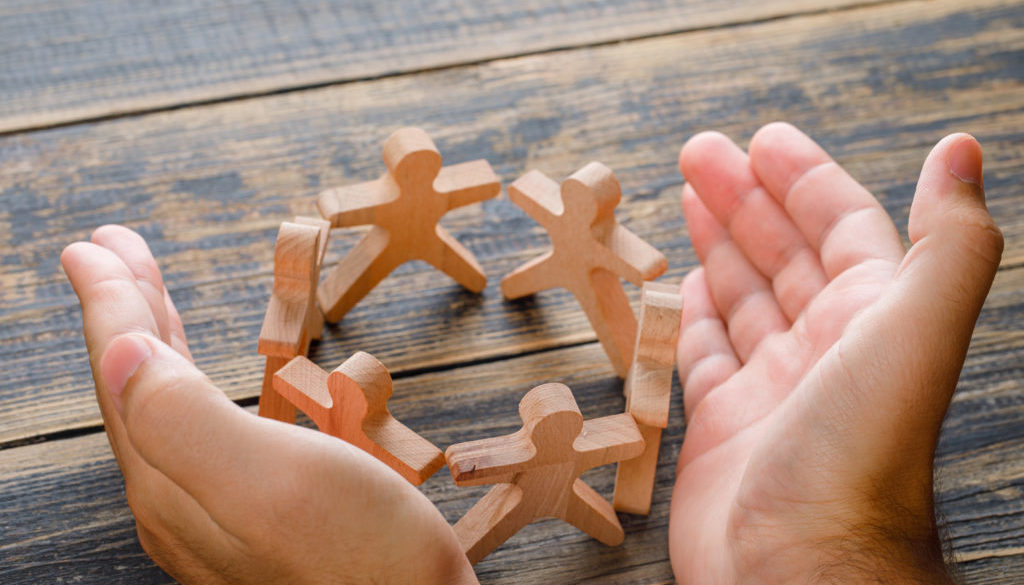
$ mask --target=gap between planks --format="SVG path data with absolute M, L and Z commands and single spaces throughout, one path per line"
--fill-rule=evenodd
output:
M 729 22 L 691 27 L 681 27 L 575 44 L 556 45 L 535 49 L 439 63 L 435 65 L 412 67 L 376 74 L 323 76 L 296 83 L 281 81 L 291 76 L 255 80 L 236 90 L 219 91 L 216 85 L 194 97 L 196 91 L 180 90 L 163 97 L 142 97 L 111 106 L 100 104 L 87 107 L 0 118 L 0 137 L 92 123 L 96 123 L 237 101 L 241 101 L 355 83 L 469 67 L 525 57 L 601 47 L 676 35 L 743 27 L 833 13 L 851 12 L 895 4 L 916 2 L 921 0 L 867 0 L 858 3 L 837 7 L 823 7 L 795 13 L 770 15 Z
M 469 358 L 456 362 L 441 364 L 429 364 L 408 369 L 390 372 L 393 380 L 400 380 L 448 371 L 510 361 L 545 353 L 549 353 L 592 345 L 598 348 L 599 344 L 593 335 L 585 335 L 583 339 L 564 341 L 558 345 L 529 348 L 518 351 Z M 57 440 L 71 439 L 94 433 L 104 432 L 104 424 L 100 421 L 96 423 L 90 423 L 37 434 L 0 441 L 0 451 Z M 238 406 L 245 408 L 255 407 L 259 400 L 259 392 L 249 396 L 232 399 Z M 613 372 L 609 371 L 609 376 L 614 376 Z

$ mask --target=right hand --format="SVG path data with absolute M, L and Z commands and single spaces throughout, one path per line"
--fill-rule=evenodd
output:
M 682 200 L 691 238 L 702 265 L 683 282 L 684 304 L 678 361 L 688 422 L 671 506 L 670 555 L 679 583 L 947 583 L 933 511 L 932 464 L 942 420 L 952 397 L 978 315 L 999 264 L 1003 240 L 985 206 L 979 144 L 967 134 L 951 135 L 940 142 L 925 161 L 909 216 L 910 251 L 905 251 L 899 234 L 880 203 L 808 137 L 787 124 L 772 124 L 759 131 L 750 142 L 749 155 L 719 133 L 695 135 L 682 149 L 679 166 L 687 180 Z

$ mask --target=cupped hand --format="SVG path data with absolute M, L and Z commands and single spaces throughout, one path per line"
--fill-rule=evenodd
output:
M 189 353 L 182 322 L 164 286 L 156 263 L 142 237 L 121 226 L 104 226 L 93 234 L 91 243 L 79 242 L 66 248 L 60 260 L 81 302 L 85 335 L 97 393 L 109 440 L 124 476 L 126 494 L 144 550 L 163 568 L 182 583 L 476 583 L 475 577 L 451 527 L 423 494 L 378 460 L 347 443 L 315 431 L 257 417 L 234 404 L 196 368 Z
M 976 320 L 999 263 L 1003 239 L 985 207 L 979 143 L 965 133 L 948 136 L 935 147 L 924 164 L 909 217 L 909 252 L 883 207 L 807 136 L 788 124 L 767 125 L 753 137 L 747 154 L 721 133 L 695 135 L 682 149 L 679 166 L 687 181 L 681 199 L 691 239 L 702 265 L 683 280 L 684 309 L 677 357 L 688 422 L 671 509 L 669 550 L 679 583 L 945 582 L 946 576 L 933 513 L 932 466 L 940 426 L 954 391 Z

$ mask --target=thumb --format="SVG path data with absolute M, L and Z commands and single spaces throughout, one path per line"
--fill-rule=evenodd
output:
M 940 427 L 959 377 L 976 321 L 999 264 L 1003 239 L 985 205 L 981 174 L 981 148 L 971 136 L 957 133 L 942 140 L 932 151 L 924 163 L 911 210 L 909 231 L 913 245 L 902 261 L 893 280 L 878 300 L 853 318 L 838 341 L 800 384 L 808 390 L 779 424 L 779 435 L 765 461 L 799 461 L 793 485 L 811 486 L 808 498 L 834 501 L 845 488 L 852 501 L 879 509 L 891 525 L 917 531 L 925 538 L 932 539 L 932 465 Z M 808 431 L 803 433 L 788 432 L 800 427 Z
M 825 374 L 831 380 L 845 380 L 846 396 L 857 404 L 854 429 L 874 428 L 873 438 L 861 441 L 867 460 L 873 453 L 886 455 L 892 463 L 902 460 L 893 453 L 894 447 L 919 462 L 930 485 L 931 461 L 939 430 L 959 378 L 976 321 L 997 271 L 1003 246 L 1002 235 L 984 204 L 981 145 L 968 134 L 953 134 L 939 142 L 924 163 L 911 209 L 909 231 L 913 245 L 902 261 L 892 283 L 880 300 L 851 323 L 835 350 L 840 358 L 829 363 L 843 365 Z
M 927 315 L 920 315 L 922 331 L 935 330 L 936 334 L 955 335 L 963 339 L 963 352 L 998 268 L 1003 248 L 1003 236 L 986 208 L 982 174 L 982 153 L 980 144 L 969 134 L 952 134 L 938 143 L 924 163 L 911 209 L 908 230 L 913 245 L 897 271 L 894 284 L 910 298 L 918 299 L 918 305 L 940 320 L 936 322 L 926 322 Z M 963 356 L 956 365 L 958 373 Z
M 187 359 L 165 343 L 151 335 L 130 332 L 117 337 L 109 344 L 100 361 L 100 371 L 116 409 L 124 423 L 127 436 L 135 450 L 143 459 L 196 499 L 202 507 L 215 516 L 217 511 L 229 513 L 236 506 L 237 489 L 252 483 L 254 478 L 268 475 L 261 472 L 279 449 L 273 433 L 281 430 L 266 428 L 274 422 L 260 419 L 237 406 Z

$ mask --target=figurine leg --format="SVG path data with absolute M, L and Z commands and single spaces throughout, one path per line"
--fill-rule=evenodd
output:
M 309 333 L 309 341 L 322 339 L 322 335 L 324 324 L 324 316 L 318 307 L 311 314 L 307 325 Z
M 521 509 L 522 497 L 522 489 L 512 484 L 499 484 L 494 487 L 453 526 L 458 538 L 471 564 L 476 564 L 525 526 L 535 519 Z
M 514 270 L 503 278 L 501 282 L 501 289 L 506 299 L 512 300 L 533 294 L 542 290 L 546 290 L 560 286 L 555 274 L 555 266 L 551 263 L 552 251 L 531 260 Z
M 631 364 L 637 330 L 637 320 L 618 276 L 604 269 L 598 269 L 591 272 L 590 285 L 587 289 L 573 291 L 584 310 L 596 334 L 618 375 L 625 379 Z
M 318 299 L 327 321 L 334 323 L 338 321 L 375 287 L 382 280 L 400 264 L 388 252 L 389 235 L 386 230 L 374 226 L 355 246 L 330 272 L 318 289 Z
M 617 468 L 613 501 L 614 510 L 633 514 L 644 515 L 649 514 L 660 446 L 662 431 L 659 427 L 640 424 L 638 426 L 645 442 L 645 450 L 640 456 L 633 459 L 620 461 Z
M 604 544 L 615 547 L 624 541 L 624 532 L 611 505 L 599 494 L 578 478 L 574 483 L 563 519 Z
M 286 358 L 267 356 L 263 384 L 259 402 L 258 412 L 259 416 L 294 424 L 296 417 L 296 407 L 289 402 L 274 389 L 272 383 L 273 375 L 290 361 Z
M 438 240 L 436 249 L 425 254 L 423 259 L 439 270 L 448 275 L 465 288 L 476 293 L 482 292 L 486 285 L 486 277 L 481 267 L 472 253 L 459 242 L 445 229 L 438 225 L 435 230 Z

